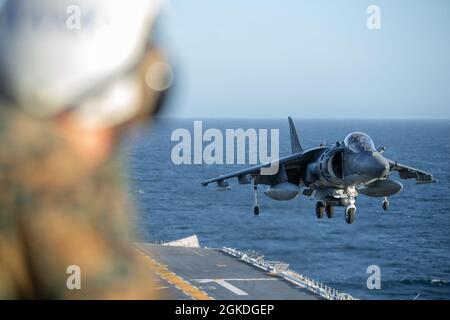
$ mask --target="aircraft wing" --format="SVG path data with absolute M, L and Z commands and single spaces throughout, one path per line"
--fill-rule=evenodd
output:
M 414 178 L 418 184 L 433 183 L 438 181 L 433 177 L 433 175 L 427 172 L 408 166 L 401 164 L 396 161 L 394 161 L 387 159 L 390 165 L 390 170 L 393 171 L 398 171 L 400 178 L 405 179 L 409 179 Z
M 323 148 L 317 148 L 298 153 L 281 158 L 272 162 L 259 165 L 227 174 L 203 181 L 201 183 L 204 187 L 211 183 L 216 182 L 221 186 L 227 186 L 223 184 L 226 180 L 233 178 L 238 178 L 240 184 L 246 184 L 250 183 L 248 176 L 255 178 L 256 184 L 266 184 L 270 185 L 274 180 L 276 175 L 261 175 L 261 168 L 268 168 L 273 163 L 278 163 L 279 167 L 284 166 L 287 175 L 288 181 L 298 185 L 300 181 L 301 172 L 306 170 L 306 166 L 312 161 L 314 161 L 317 155 L 323 152 Z

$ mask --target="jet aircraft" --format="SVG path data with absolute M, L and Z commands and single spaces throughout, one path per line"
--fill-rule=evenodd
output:
M 261 208 L 258 204 L 257 185 L 269 185 L 264 194 L 275 200 L 284 201 L 293 199 L 301 194 L 312 198 L 316 200 L 315 214 L 319 219 L 323 218 L 325 212 L 328 218 L 332 218 L 334 213 L 334 207 L 338 206 L 345 207 L 345 221 L 349 224 L 354 222 L 356 211 L 356 200 L 359 194 L 383 198 L 382 205 L 385 212 L 389 207 L 389 197 L 400 192 L 403 187 L 401 183 L 390 178 L 392 172 L 397 171 L 401 179 L 415 179 L 418 184 L 432 183 L 438 181 L 429 173 L 383 157 L 384 147 L 376 149 L 372 140 L 368 135 L 362 132 L 355 132 L 348 134 L 344 140 L 331 145 L 321 145 L 320 147 L 304 150 L 301 145 L 292 119 L 288 117 L 289 123 L 292 154 L 272 162 L 259 165 L 228 174 L 219 176 L 202 182 L 203 187 L 215 181 L 220 189 L 229 189 L 228 179 L 237 178 L 240 184 L 253 184 L 255 202 L 253 208 L 253 213 L 258 216 Z M 271 167 L 276 162 L 278 166 L 277 173 L 270 175 L 261 174 L 261 169 Z

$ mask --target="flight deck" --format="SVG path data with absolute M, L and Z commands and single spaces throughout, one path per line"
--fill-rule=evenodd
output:
M 157 275 L 154 281 L 158 296 L 162 299 L 187 300 L 290 300 L 353 299 L 352 297 L 288 269 L 288 265 L 281 262 L 266 261 L 264 257 L 254 252 L 242 252 L 228 248 L 216 249 L 143 243 L 137 243 L 136 248 L 145 260 L 148 267 Z

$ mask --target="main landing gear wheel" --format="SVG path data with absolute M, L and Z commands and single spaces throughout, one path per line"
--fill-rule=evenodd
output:
M 345 219 L 348 224 L 352 224 L 353 223 L 355 218 L 356 208 L 354 207 L 347 207 L 345 211 Z
M 331 207 L 333 206 L 327 204 L 325 207 L 326 214 L 329 219 L 331 219 L 333 217 L 334 213 L 334 207 Z
M 316 214 L 317 218 L 322 219 L 324 215 L 324 204 L 321 202 L 317 202 L 316 205 Z
M 260 209 L 259 205 L 255 205 L 253 208 L 253 212 L 255 216 L 258 216 L 260 212 Z
M 388 211 L 389 210 L 389 206 L 390 204 L 387 198 L 385 198 L 382 203 L 382 206 L 384 211 Z

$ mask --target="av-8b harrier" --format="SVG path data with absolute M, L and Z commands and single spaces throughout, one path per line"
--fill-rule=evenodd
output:
M 358 195 L 362 194 L 367 196 L 384 198 L 382 202 L 383 209 L 387 211 L 389 207 L 388 197 L 400 192 L 403 187 L 400 182 L 390 179 L 391 171 L 397 171 L 402 179 L 414 178 L 420 184 L 436 182 L 432 174 L 399 163 L 383 157 L 384 148 L 375 149 L 374 143 L 367 134 L 360 132 L 351 133 L 341 142 L 304 151 L 301 145 L 292 119 L 289 117 L 290 132 L 292 155 L 281 158 L 274 162 L 256 166 L 204 181 L 201 185 L 206 186 L 210 183 L 217 182 L 219 188 L 225 189 L 229 188 L 228 179 L 237 177 L 240 184 L 253 184 L 254 188 L 255 200 L 253 211 L 256 216 L 260 213 L 257 196 L 257 185 L 261 184 L 269 186 L 265 194 L 275 200 L 290 200 L 301 194 L 311 197 L 316 200 L 316 214 L 319 219 L 323 217 L 325 211 L 328 218 L 332 218 L 335 206 L 345 206 L 345 221 L 350 224 L 354 221 L 356 210 L 355 202 Z M 261 175 L 261 169 L 271 167 L 274 163 L 278 163 L 277 173 L 272 175 Z

